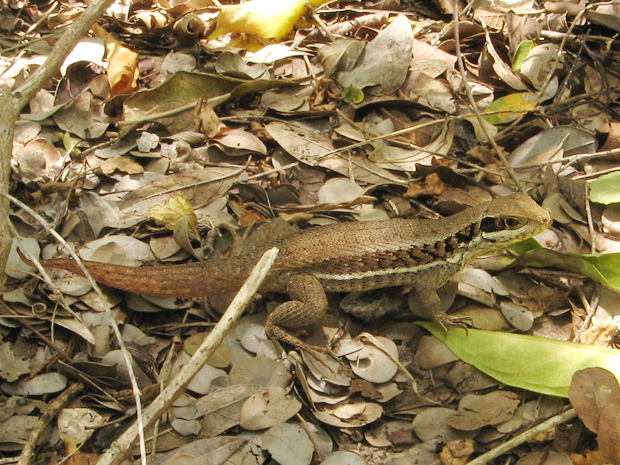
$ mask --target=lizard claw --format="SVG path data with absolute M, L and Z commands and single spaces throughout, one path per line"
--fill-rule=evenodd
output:
M 458 327 L 463 328 L 467 330 L 469 325 L 473 325 L 473 319 L 469 316 L 461 316 L 449 315 L 444 313 L 434 318 L 435 322 L 441 326 L 443 330 L 444 334 L 446 334 L 449 327 Z
M 333 353 L 328 349 L 323 347 L 317 346 L 307 346 L 303 348 L 303 351 L 310 355 L 314 360 L 324 367 L 328 369 L 333 376 L 337 375 L 336 369 L 328 363 L 333 360 L 337 366 L 340 365 Z M 320 356 L 325 353 L 326 357 Z M 307 365 L 309 360 L 306 360 Z
M 335 358 L 330 349 L 325 347 L 308 344 L 302 341 L 298 338 L 288 333 L 285 329 L 273 324 L 268 324 L 265 328 L 267 336 L 273 343 L 280 354 L 285 353 L 280 342 L 284 342 L 299 349 L 302 349 L 315 359 L 319 363 L 323 365 L 333 373 L 335 371 L 317 354 L 322 353 Z

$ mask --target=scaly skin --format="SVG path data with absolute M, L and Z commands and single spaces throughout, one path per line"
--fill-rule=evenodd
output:
M 275 246 L 281 250 L 260 291 L 288 292 L 292 300 L 280 305 L 269 315 L 266 325 L 267 335 L 276 342 L 281 341 L 306 349 L 313 349 L 287 332 L 316 322 L 325 314 L 327 307 L 326 292 L 368 291 L 372 289 L 404 285 L 411 286 L 423 303 L 419 313 L 445 326 L 456 322 L 442 311 L 436 290 L 476 257 L 488 254 L 537 234 L 551 225 L 551 215 L 526 195 L 517 193 L 475 206 L 455 215 L 437 220 L 415 219 L 398 219 L 376 222 L 343 223 L 308 229 L 270 244 L 251 253 L 228 259 L 168 266 L 129 267 L 93 262 L 84 263 L 96 281 L 122 290 L 154 296 L 189 298 L 221 294 L 238 290 L 264 251 Z M 82 274 L 80 269 L 73 260 L 55 259 L 41 261 L 44 267 L 59 268 Z

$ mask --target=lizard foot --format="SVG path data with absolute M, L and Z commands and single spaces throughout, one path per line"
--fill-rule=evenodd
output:
M 335 358 L 330 349 L 325 347 L 308 344 L 296 337 L 292 335 L 282 328 L 276 325 L 266 325 L 265 330 L 269 339 L 273 342 L 280 354 L 285 353 L 281 344 L 282 342 L 303 350 L 309 354 L 318 362 L 335 374 L 333 368 L 328 365 L 322 358 L 318 356 L 318 353 L 322 353 Z
M 448 327 L 459 327 L 468 330 L 468 325 L 472 326 L 473 322 L 472 318 L 468 316 L 461 316 L 449 315 L 444 313 L 434 318 L 435 322 L 439 324 L 443 328 L 444 334 L 448 332 L 447 331 Z

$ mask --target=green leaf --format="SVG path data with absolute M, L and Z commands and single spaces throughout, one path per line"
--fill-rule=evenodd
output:
M 350 85 L 344 89 L 343 88 L 342 95 L 343 101 L 346 103 L 352 103 L 357 104 L 361 103 L 364 99 L 364 94 L 363 90 L 353 86 L 354 85 Z
M 535 93 L 529 92 L 523 92 L 521 93 L 515 93 L 499 98 L 486 107 L 485 112 L 493 114 L 485 114 L 483 117 L 486 121 L 494 125 L 505 124 L 514 121 L 528 112 L 536 108 L 540 99 Z
M 618 378 L 620 374 L 620 352 L 616 350 L 565 341 L 559 341 L 542 337 L 473 329 L 449 328 L 446 335 L 440 326 L 431 322 L 417 322 L 444 343 L 462 360 L 470 364 L 504 384 L 543 394 L 567 397 L 573 374 L 579 370 L 591 367 L 600 367 L 609 370 Z
M 62 132 L 56 132 L 55 134 L 58 138 L 62 140 L 63 146 L 69 156 L 73 159 L 77 158 L 81 154 L 81 150 L 77 146 L 79 140 L 74 140 L 69 132 L 60 133 Z
M 535 238 L 529 238 L 509 246 L 509 249 L 516 254 L 520 255 L 530 251 L 542 248 L 542 247 Z
M 154 88 L 141 90 L 130 95 L 124 102 L 122 118 L 119 122 L 121 138 L 134 127 L 146 121 L 157 121 L 165 125 L 168 131 L 173 134 L 188 127 L 193 122 L 195 103 L 202 99 L 209 100 L 217 98 L 221 99 L 220 103 L 230 98 L 230 94 L 239 86 L 247 82 L 240 79 L 212 74 L 178 71 L 161 84 Z M 162 118 L 160 114 L 168 112 L 179 111 L 189 105 L 185 110 Z
M 585 254 L 563 253 L 541 248 L 526 253 L 522 255 L 517 259 L 517 263 L 522 266 L 529 266 L 539 268 L 545 268 L 550 267 L 568 271 L 578 273 L 591 278 L 598 282 L 611 287 L 620 292 L 620 254 L 616 253 L 604 254 Z
M 607 254 L 594 254 L 586 255 L 572 254 L 592 264 L 600 275 L 604 277 L 605 281 L 603 283 L 619 291 L 620 291 L 620 253 L 609 253 Z M 597 279 L 591 276 L 593 279 Z
M 531 40 L 525 40 L 520 43 L 515 52 L 512 63 L 512 70 L 516 72 L 521 72 L 521 67 L 530 52 L 536 45 L 535 41 Z
M 589 198 L 592 202 L 608 205 L 614 203 L 620 203 L 620 172 L 616 172 L 601 176 L 589 185 L 590 189 Z

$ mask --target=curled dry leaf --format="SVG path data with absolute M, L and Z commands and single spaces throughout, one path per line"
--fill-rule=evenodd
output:
M 325 44 L 319 51 L 317 57 L 324 67 L 326 78 L 338 71 L 349 71 L 353 68 L 367 43 L 357 39 L 339 38 L 330 44 Z
M 456 464 L 465 463 L 468 457 L 474 453 L 475 443 L 473 439 L 463 439 L 459 440 L 455 440 L 447 442 L 445 447 L 440 451 L 440 457 L 443 463 L 449 463 Z
M 235 53 L 231 52 L 223 52 L 218 58 L 216 62 L 216 70 L 219 74 L 226 75 L 231 75 L 246 79 L 256 79 L 262 77 L 267 77 L 267 67 L 261 63 L 249 63 L 242 56 L 241 51 Z
M 213 141 L 227 156 L 239 156 L 244 157 L 250 154 L 257 153 L 263 155 L 267 155 L 267 148 L 260 139 L 253 134 L 240 129 L 234 129 L 225 133 Z
M 345 357 L 351 362 L 351 368 L 354 373 L 361 378 L 371 382 L 381 383 L 389 381 L 395 375 L 398 370 L 398 365 L 392 360 L 398 360 L 398 350 L 396 344 L 391 340 L 384 337 L 373 338 L 381 346 L 379 347 L 366 339 L 364 339 L 364 347 L 360 350 L 349 354 Z
M 103 106 L 99 100 L 95 98 L 90 91 L 84 92 L 68 106 L 66 106 L 58 111 L 53 115 L 54 122 L 64 131 L 74 134 L 81 139 L 95 139 L 103 136 L 109 125 L 103 113 Z
M 466 282 L 484 291 L 498 295 L 507 296 L 508 292 L 502 283 L 485 270 L 469 267 L 461 271 L 458 275 L 459 282 Z
M 108 80 L 112 91 L 112 95 L 126 94 L 131 92 L 136 87 L 136 83 L 139 73 L 137 66 L 138 62 L 139 54 L 125 47 L 99 25 L 95 24 L 92 29 L 95 35 L 104 39 L 108 62 Z
M 139 91 L 131 95 L 123 104 L 123 114 L 121 124 L 121 137 L 127 134 L 131 128 L 143 121 L 158 120 L 158 115 L 167 111 L 177 110 L 189 104 L 194 104 L 202 99 L 208 99 L 213 97 L 229 95 L 237 87 L 245 82 L 242 80 L 229 77 L 183 71 L 179 71 L 157 87 L 151 89 Z M 165 125 L 171 134 L 185 130 L 193 125 L 193 108 L 167 118 L 161 118 L 161 123 Z
M 540 89 L 547 78 L 550 71 L 552 71 L 556 60 L 564 61 L 564 53 L 560 51 L 560 47 L 555 44 L 543 44 L 532 48 L 521 64 L 520 73 L 528 78 L 536 89 Z
M 130 381 L 126 362 L 125 358 L 120 350 L 113 350 L 109 352 L 102 358 L 101 363 L 108 366 L 114 367 L 116 374 L 115 378 L 129 386 Z M 142 390 L 154 384 L 152 379 L 148 375 L 134 360 L 132 364 L 132 368 L 138 385 Z
M 91 344 L 95 344 L 95 338 L 94 336 L 87 326 L 76 318 L 55 318 L 53 320 L 54 324 L 66 329 L 83 338 L 87 342 Z
M 148 245 L 141 241 L 135 238 L 126 236 L 116 235 L 97 239 L 86 244 L 79 252 L 80 257 L 85 260 L 97 261 L 109 263 L 117 263 L 129 266 L 136 266 L 147 261 L 151 261 L 155 258 Z
M 27 142 L 25 146 L 15 145 L 13 151 L 13 159 L 17 164 L 20 175 L 26 179 L 39 181 L 57 177 L 60 173 L 60 166 L 64 160 L 59 151 L 55 146 L 45 139 L 39 138 Z
M 596 152 L 598 144 L 597 139 L 591 134 L 584 130 L 578 128 L 563 126 L 559 126 L 553 128 L 547 129 L 528 139 L 510 153 L 508 160 L 512 166 L 518 166 L 521 164 L 526 164 L 549 161 L 554 152 L 557 152 L 561 148 L 565 156 L 580 154 L 592 153 Z
M 244 404 L 241 410 L 240 419 L 240 426 L 247 430 L 258 430 L 272 427 L 289 419 L 299 412 L 302 406 L 300 401 L 287 395 L 284 389 L 276 386 L 272 386 L 261 390 L 250 397 Z
M 604 232 L 618 237 L 620 236 L 620 204 L 618 203 L 606 206 L 604 210 L 601 219 L 603 226 Z
M 410 421 L 398 420 L 393 420 L 385 423 L 381 423 L 367 431 L 364 436 L 367 441 L 372 445 L 376 447 L 388 447 L 396 444 L 401 445 L 410 444 L 414 443 L 413 427 Z
M 350 399 L 333 407 L 324 406 L 321 410 L 314 411 L 314 415 L 322 422 L 329 425 L 344 428 L 359 427 L 364 426 L 375 421 L 381 417 L 383 413 L 383 407 L 378 404 L 361 400 Z
M 439 133 L 432 142 L 422 149 L 415 149 L 405 148 L 384 144 L 375 149 L 368 158 L 382 168 L 403 171 L 415 171 L 417 168 L 417 164 L 428 165 L 432 165 L 433 153 L 440 154 L 447 154 L 452 145 L 454 134 L 454 121 L 444 120 L 444 123 Z
M 149 245 L 158 261 L 164 261 L 168 260 L 173 262 L 186 259 L 188 255 L 184 253 L 178 253 L 182 250 L 179 245 L 172 236 L 152 236 L 149 241 Z
M 318 352 L 312 355 L 305 351 L 302 351 L 302 357 L 312 377 L 309 377 L 309 382 L 317 381 L 317 385 L 312 386 L 321 392 L 330 392 L 327 386 L 331 385 L 340 386 L 349 386 L 351 382 L 350 377 L 339 372 L 340 364 L 336 359 L 326 354 Z M 317 358 L 322 362 L 324 363 L 320 363 Z

